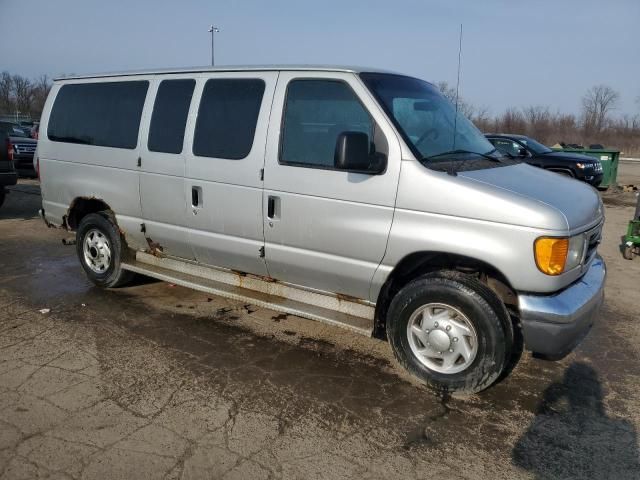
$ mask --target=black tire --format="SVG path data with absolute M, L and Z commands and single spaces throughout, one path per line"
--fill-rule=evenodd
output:
M 5 200 L 6 196 L 6 192 L 4 188 L 2 187 L 0 187 L 0 207 L 2 206 Z
M 491 289 L 474 277 L 457 272 L 444 271 L 432 273 L 412 281 L 398 292 L 391 302 L 387 318 L 387 334 L 397 360 L 412 374 L 440 393 L 475 393 L 487 388 L 497 381 L 512 356 L 514 333 L 510 318 L 504 305 Z M 408 323 L 413 313 L 422 306 L 430 303 L 443 304 L 454 308 L 463 314 L 473 326 L 478 340 L 475 358 L 464 370 L 454 373 L 442 373 L 427 367 L 412 351 L 409 340 Z
M 97 286 L 108 288 L 123 286 L 131 281 L 134 276 L 133 272 L 122 269 L 121 264 L 123 257 L 129 254 L 128 249 L 116 224 L 113 215 L 107 212 L 90 213 L 83 217 L 76 232 L 76 251 L 81 264 L 88 278 Z M 98 231 L 108 243 L 108 247 L 111 253 L 109 257 L 108 265 L 101 271 L 97 271 L 90 266 L 89 262 L 85 257 L 85 241 L 88 235 L 95 236 Z

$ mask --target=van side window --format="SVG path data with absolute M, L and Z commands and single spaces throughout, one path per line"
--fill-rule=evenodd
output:
M 148 87 L 148 81 L 124 81 L 122 82 L 106 82 L 63 85 L 56 96 L 48 124 L 47 133 L 49 140 L 61 142 L 130 149 L 136 149 L 141 117 Z
M 182 152 L 186 123 L 195 83 L 194 79 L 180 79 L 176 80 L 165 80 L 160 83 L 154 105 L 151 121 L 148 142 L 148 151 L 178 154 Z
M 244 159 L 250 152 L 252 147 L 259 113 L 265 88 L 265 82 L 259 79 L 211 79 L 206 82 L 203 91 L 196 124 L 193 146 L 193 153 L 198 156 L 228 159 Z
M 348 131 L 364 132 L 369 135 L 370 143 L 373 139 L 373 120 L 350 87 L 345 82 L 334 80 L 310 80 L 303 79 L 290 81 L 287 89 L 281 145 L 280 164 L 326 168 L 333 168 L 337 138 L 340 133 Z

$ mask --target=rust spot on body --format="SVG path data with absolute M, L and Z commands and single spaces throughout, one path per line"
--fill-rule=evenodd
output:
M 340 293 L 336 293 L 335 295 L 338 300 L 341 301 L 348 301 L 346 302 L 356 303 L 364 305 L 368 305 L 368 303 L 366 300 L 352 296 Z
M 163 248 L 159 243 L 153 241 L 150 237 L 145 237 L 146 240 L 149 247 L 147 251 L 149 253 L 157 257 L 164 257 Z

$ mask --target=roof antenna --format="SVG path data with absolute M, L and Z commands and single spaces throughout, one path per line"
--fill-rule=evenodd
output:
M 459 88 L 460 84 L 461 64 L 462 37 L 463 26 L 461 22 L 460 26 L 459 41 L 459 51 L 458 60 L 457 79 L 456 89 L 455 104 L 455 108 L 454 129 L 453 144 L 452 149 L 455 150 L 456 144 L 457 123 L 459 104 Z
M 461 22 L 460 26 L 459 41 L 459 52 L 458 59 L 457 80 L 456 88 L 455 105 L 455 111 L 454 124 L 453 139 L 452 150 L 456 150 L 457 124 L 458 113 L 459 103 L 459 88 L 460 84 L 461 62 L 462 37 L 463 26 Z M 449 175 L 456 176 L 457 174 L 453 167 L 453 160 L 448 171 Z

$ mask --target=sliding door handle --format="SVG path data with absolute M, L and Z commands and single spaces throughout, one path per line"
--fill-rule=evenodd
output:
M 275 197 L 269 196 L 268 199 L 267 217 L 270 219 L 273 219 L 275 214 Z
M 191 194 L 192 206 L 192 207 L 197 208 L 202 207 L 203 196 L 202 193 L 202 188 L 198 186 L 192 186 Z
M 281 215 L 281 201 L 280 197 L 274 196 L 268 196 L 267 203 L 267 217 L 269 221 L 269 226 L 273 226 L 273 220 L 279 220 Z

